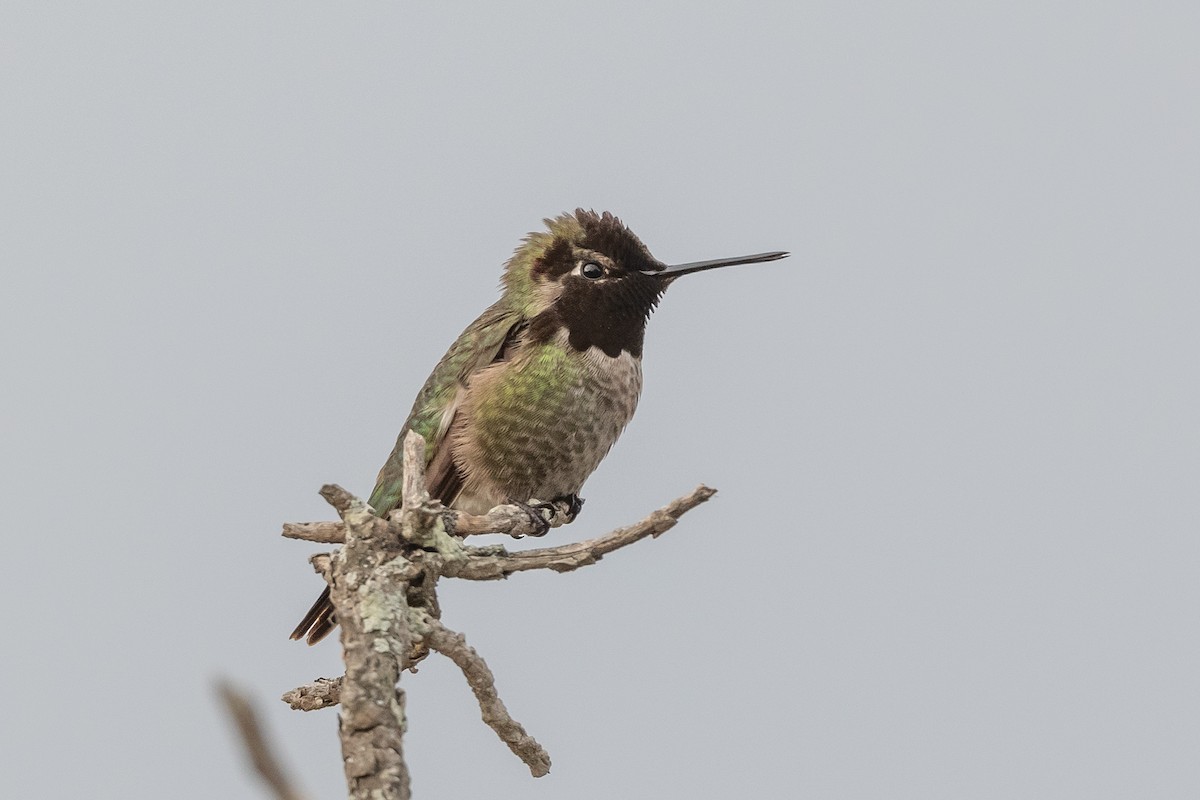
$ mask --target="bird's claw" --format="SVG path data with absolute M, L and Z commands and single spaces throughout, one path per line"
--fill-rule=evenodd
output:
M 550 529 L 550 523 L 542 511 L 548 504 L 541 503 L 533 505 L 524 502 L 512 500 L 511 504 L 520 508 L 527 514 L 534 526 L 534 530 L 527 535 L 537 538 L 546 535 Z M 523 538 L 525 534 L 512 534 L 515 539 Z
M 576 494 L 560 495 L 547 502 L 539 502 L 531 504 L 534 509 L 549 511 L 551 520 L 563 513 L 562 505 L 566 505 L 565 519 L 563 524 L 571 523 L 576 519 L 582 508 L 584 500 Z
M 546 535 L 551 527 L 551 522 L 557 516 L 563 513 L 562 505 L 566 506 L 565 523 L 573 522 L 581 511 L 584 501 L 576 494 L 561 495 L 548 502 L 535 502 L 531 504 L 515 500 L 509 501 L 525 511 L 535 526 L 535 531 L 526 535 L 534 537 L 540 537 Z M 513 538 L 523 538 L 524 534 L 516 534 Z M 548 515 L 542 512 L 549 512 Z
M 585 501 L 577 494 L 570 494 L 568 495 L 561 495 L 553 499 L 550 504 L 544 504 L 553 508 L 560 503 L 564 503 L 568 506 L 567 517 L 567 523 L 573 522 L 581 511 Z
M 549 533 L 554 517 L 565 516 L 565 522 L 574 522 L 583 508 L 583 499 L 577 494 L 561 494 L 548 503 L 524 503 L 520 500 L 508 500 L 511 504 L 516 506 L 529 515 L 529 522 L 533 523 L 534 530 L 527 534 L 513 534 L 514 539 L 521 539 L 525 536 L 544 536 Z

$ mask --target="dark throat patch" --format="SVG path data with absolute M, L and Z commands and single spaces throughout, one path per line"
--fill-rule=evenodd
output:
M 662 285 L 657 279 L 632 272 L 613 280 L 593 282 L 573 276 L 566 279 L 562 293 L 555 305 L 532 320 L 529 334 L 534 341 L 550 341 L 564 327 L 568 332 L 568 341 L 572 348 L 582 352 L 594 346 L 613 359 L 625 350 L 638 359 L 642 354 L 645 328 L 648 317 L 661 295 Z

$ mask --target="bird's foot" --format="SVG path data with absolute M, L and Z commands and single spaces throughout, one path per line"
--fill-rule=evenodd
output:
M 566 522 L 569 523 L 574 521 L 581 511 L 585 501 L 577 494 L 570 494 L 557 496 L 548 504 L 543 504 L 544 507 L 548 507 L 557 511 L 556 504 L 566 504 L 568 508 Z
M 551 528 L 561 524 L 573 522 L 581 511 L 584 501 L 576 494 L 558 496 L 548 502 L 534 501 L 530 503 L 513 500 L 508 501 L 526 512 L 535 529 L 527 534 L 517 534 L 514 538 L 521 538 L 525 535 L 536 537 L 544 536 Z
M 528 516 L 534 529 L 527 534 L 533 537 L 543 537 L 550 529 L 550 522 L 543 513 L 544 509 L 548 507 L 553 511 L 552 504 L 538 503 L 533 505 L 515 500 L 509 500 L 510 504 L 522 509 Z M 525 534 L 513 533 L 514 538 L 523 538 Z
M 532 508 L 549 512 L 549 519 L 552 527 L 573 522 L 581 511 L 584 501 L 576 494 L 565 494 L 557 496 L 548 502 L 532 502 Z

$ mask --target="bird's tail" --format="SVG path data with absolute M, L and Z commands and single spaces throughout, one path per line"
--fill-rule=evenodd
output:
M 306 639 L 309 645 L 315 644 L 329 634 L 337 624 L 333 605 L 330 598 L 330 589 L 327 585 L 322 593 L 290 636 L 292 640 Z

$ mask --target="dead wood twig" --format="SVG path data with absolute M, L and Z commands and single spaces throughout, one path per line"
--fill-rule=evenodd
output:
M 340 729 L 347 780 L 352 798 L 409 799 L 409 776 L 403 759 L 402 740 L 406 726 L 403 693 L 397 686 L 398 677 L 433 650 L 447 656 L 461 669 L 480 705 L 483 719 L 537 777 L 549 773 L 550 756 L 508 712 L 496 689 L 494 678 L 484 659 L 461 636 L 441 623 L 436 589 L 439 579 L 497 580 L 517 572 L 540 569 L 567 572 L 598 562 L 604 555 L 672 528 L 683 514 L 712 497 L 716 490 L 702 485 L 633 524 L 582 542 L 510 553 L 503 547 L 465 546 L 463 536 L 487 532 L 522 536 L 540 532 L 542 527 L 521 505 L 500 506 L 481 516 L 449 510 L 428 495 L 425 485 L 424 439 L 410 431 L 404 442 L 404 501 L 387 519 L 378 518 L 366 504 L 337 485 L 324 486 L 321 493 L 339 512 L 342 521 L 286 524 L 283 535 L 308 541 L 344 544 L 338 551 L 313 557 L 314 566 L 327 578 L 341 633 L 346 672 L 342 679 L 317 679 L 282 696 L 293 709 L 310 710 L 341 704 Z M 565 502 L 544 511 L 545 521 L 553 527 L 570 520 Z

